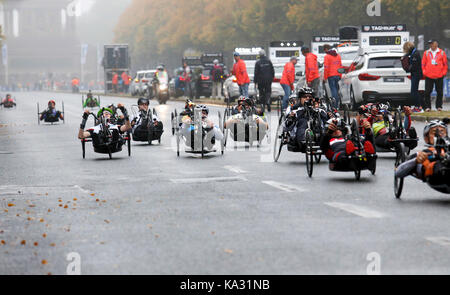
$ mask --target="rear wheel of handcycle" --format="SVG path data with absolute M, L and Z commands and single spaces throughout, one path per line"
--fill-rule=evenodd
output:
M 400 143 L 396 148 L 396 154 L 395 168 L 396 168 L 402 163 L 406 160 L 406 156 L 405 147 L 403 143 Z M 404 181 L 404 178 L 399 178 L 394 175 L 394 193 L 396 198 L 400 198 L 402 193 Z
M 274 146 L 273 154 L 274 162 L 277 162 L 280 156 L 282 150 L 283 144 L 283 137 L 282 139 L 283 127 L 281 123 L 278 126 L 277 130 L 275 135 Z
M 171 119 L 172 133 L 172 137 L 175 133 L 174 118 L 174 114 L 172 111 L 171 115 Z
M 38 125 L 40 125 L 40 116 L 39 107 L 39 103 L 37 103 L 37 113 L 38 121 Z
M 224 112 L 223 122 L 222 122 L 224 127 L 225 126 L 225 122 L 228 120 L 229 114 L 229 110 L 227 107 Z M 227 144 L 228 134 L 228 130 L 229 132 L 228 128 L 224 128 L 224 133 L 223 131 L 224 136 L 223 143 L 224 141 L 224 146 L 225 148 Z
M 220 111 L 218 111 L 218 117 L 219 123 L 219 127 L 222 133 L 223 135 L 224 133 L 224 121 L 222 120 L 222 116 Z M 224 152 L 224 147 L 225 147 L 224 143 L 224 139 L 223 137 L 220 141 L 221 149 L 221 153 L 223 156 Z
M 81 140 L 82 150 L 82 156 L 84 160 L 85 158 L 85 140 Z
M 280 96 L 277 100 L 277 115 L 280 120 L 281 118 L 281 112 L 282 114 L 281 110 L 282 112 L 281 107 L 281 102 L 282 98 Z
M 177 152 L 177 157 L 181 156 L 180 155 L 180 135 L 178 130 L 177 129 L 176 136 Z
M 128 151 L 128 155 L 130 158 L 131 154 L 131 134 L 128 130 L 127 135 L 127 139 Z
M 312 130 L 308 128 L 305 132 L 306 147 L 306 151 L 305 155 L 306 159 L 306 167 L 308 176 L 311 178 L 313 173 L 314 158 L 313 151 L 313 141 Z

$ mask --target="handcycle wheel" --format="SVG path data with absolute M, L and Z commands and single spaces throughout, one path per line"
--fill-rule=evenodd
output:
M 131 134 L 128 130 L 127 135 L 127 139 L 128 151 L 128 155 L 130 158 L 131 154 Z
M 172 137 L 175 133 L 174 120 L 174 114 L 172 111 L 171 115 L 171 119 L 172 133 Z
M 223 131 L 224 136 L 224 140 L 223 138 L 224 143 L 224 147 L 226 147 L 227 143 L 229 129 L 224 127 L 224 132 Z M 224 112 L 223 125 L 224 126 L 225 126 L 225 122 L 227 121 L 229 116 L 230 116 L 229 111 L 229 110 L 227 107 Z
M 107 150 L 108 148 L 109 159 L 112 159 L 112 154 L 108 145 Z
M 361 170 L 359 169 L 355 169 L 354 174 L 355 174 L 355 178 L 356 180 L 360 180 L 361 174 Z
M 397 153 L 395 164 L 395 168 L 396 168 L 402 163 L 406 160 L 406 158 L 405 147 L 403 143 L 401 143 L 397 146 L 396 151 L 396 155 Z M 399 199 L 401 196 L 403 188 L 404 180 L 404 178 L 399 178 L 394 175 L 394 193 L 396 198 Z
M 282 136 L 283 131 L 283 127 L 281 121 L 277 129 L 274 142 L 274 149 L 273 154 L 274 162 L 277 162 L 280 156 L 283 145 L 283 134 Z
M 177 152 L 177 157 L 181 156 L 180 155 L 180 135 L 178 130 L 177 128 L 176 136 Z
M 81 140 L 82 148 L 82 156 L 84 160 L 85 158 L 85 140 Z
M 344 121 L 346 124 L 350 124 L 350 115 L 349 108 L 347 104 L 344 104 L 343 107 L 343 115 Z
M 282 112 L 281 107 L 281 99 L 280 96 L 277 100 L 277 115 L 280 120 L 281 117 L 281 110 Z
M 306 167 L 308 176 L 311 178 L 313 173 L 314 158 L 313 151 L 313 141 L 312 130 L 308 128 L 305 132 L 306 150 L 305 157 L 306 155 Z
M 62 100 L 62 113 L 63 117 L 62 122 L 63 120 L 63 124 L 65 124 L 65 118 L 66 120 L 64 108 L 64 103 Z
M 40 125 L 40 117 L 39 106 L 39 102 L 37 102 L 37 113 L 38 121 L 38 125 Z
M 223 135 L 225 131 L 224 128 L 224 120 L 222 120 L 222 116 L 220 111 L 218 111 L 219 127 Z M 223 137 L 220 141 L 221 149 L 221 155 L 223 155 L 224 154 L 225 146 L 224 144 L 225 140 Z
M 318 164 L 322 161 L 321 160 L 322 155 L 320 154 L 314 154 L 314 156 L 316 164 Z

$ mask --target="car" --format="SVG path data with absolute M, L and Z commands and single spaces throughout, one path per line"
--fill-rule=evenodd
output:
M 366 52 L 360 50 L 359 54 L 349 67 L 338 69 L 343 75 L 339 83 L 341 100 L 342 103 L 348 104 L 351 109 L 355 110 L 360 104 L 372 102 L 380 102 L 387 101 L 392 105 L 410 104 L 410 98 L 411 77 L 403 70 L 400 58 L 404 55 L 402 51 L 388 51 Z M 424 81 L 419 82 L 419 92 L 424 92 Z
M 156 73 L 156 69 L 151 69 L 153 70 L 148 70 L 138 71 L 132 81 L 130 87 L 130 93 L 134 96 L 141 96 L 145 95 L 146 92 L 149 84 L 153 78 L 155 73 Z

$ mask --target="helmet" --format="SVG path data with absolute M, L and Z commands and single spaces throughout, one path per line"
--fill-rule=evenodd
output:
M 56 104 L 54 100 L 49 100 L 48 104 L 50 105 L 51 104 Z
M 314 98 L 314 90 L 311 88 L 307 87 L 303 87 L 299 89 L 298 94 L 298 95 L 300 98 L 304 96 L 305 95 L 312 95 Z
M 139 98 L 138 101 L 138 105 L 145 104 L 149 104 L 149 100 L 146 98 Z
M 196 105 L 195 108 L 197 110 L 201 110 L 202 112 L 205 111 L 208 115 L 209 113 L 209 109 L 206 105 L 200 104 L 198 105 Z
M 100 109 L 97 114 L 97 117 L 99 117 L 103 116 L 103 112 L 107 111 L 108 112 L 112 115 L 114 114 L 113 110 L 112 110 L 109 108 L 104 107 Z
M 434 121 L 430 121 L 424 128 L 423 135 L 425 137 L 427 137 L 431 129 L 438 126 L 445 128 L 445 129 L 448 135 L 448 132 L 447 125 L 444 121 L 436 120 L 432 120 Z
M 238 104 L 245 103 L 249 105 L 252 105 L 252 100 L 249 98 L 245 96 L 241 95 L 238 99 Z
M 164 70 L 164 66 L 163 65 L 159 65 L 157 68 L 157 70 L 161 71 Z
M 218 58 L 217 60 L 216 58 L 213 62 L 214 64 L 218 64 L 219 62 Z
M 260 57 L 261 56 L 265 56 L 266 54 L 265 50 L 263 49 L 262 48 L 259 52 Z
M 240 56 L 240 53 L 239 52 L 235 52 L 234 51 L 233 56 Z

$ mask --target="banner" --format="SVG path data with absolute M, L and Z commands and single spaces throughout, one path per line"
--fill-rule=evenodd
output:
M 5 43 L 2 47 L 2 61 L 4 66 L 6 66 L 8 63 L 8 51 L 7 46 Z
M 82 44 L 81 47 L 81 63 L 83 66 L 86 62 L 86 59 L 88 51 L 88 44 Z

